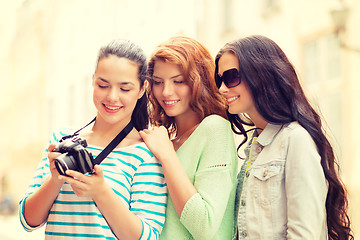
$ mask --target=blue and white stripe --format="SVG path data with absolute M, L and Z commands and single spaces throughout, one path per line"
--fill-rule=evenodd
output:
M 122 201 L 134 214 L 140 218 L 143 225 L 143 231 L 140 239 L 158 239 L 160 235 L 165 219 L 165 214 L 167 194 L 167 190 L 165 180 L 160 163 L 151 153 L 143 142 L 142 143 L 126 147 L 114 149 L 101 164 L 104 172 L 105 180 L 112 188 Z M 69 184 L 65 183 L 62 187 L 59 194 L 50 211 L 46 225 L 45 234 L 47 239 L 57 239 L 68 237 L 83 239 L 116 239 L 104 218 L 91 198 L 77 197 Z M 24 217 L 24 203 L 26 198 L 37 190 L 50 174 L 47 156 L 48 151 L 46 150 L 38 168 L 26 193 L 24 198 L 20 203 L 20 220 L 25 230 L 30 231 L 37 229 L 39 227 L 32 227 L 28 225 Z M 88 146 L 87 149 L 95 157 L 102 151 L 102 147 Z M 53 138 L 50 142 L 57 142 L 63 136 L 68 134 L 64 132 L 53 133 Z

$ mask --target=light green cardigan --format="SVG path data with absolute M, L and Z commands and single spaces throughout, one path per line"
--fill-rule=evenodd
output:
M 190 198 L 186 204 L 179 219 L 172 202 L 170 194 L 168 197 L 165 224 L 160 239 L 171 240 L 186 239 L 207 240 L 216 239 L 223 240 L 232 239 L 232 234 L 234 217 L 234 206 L 236 186 L 236 177 L 238 162 L 237 154 L 233 136 L 229 122 L 218 115 L 212 115 L 205 118 L 181 147 L 177 150 L 177 154 L 189 178 L 199 192 Z

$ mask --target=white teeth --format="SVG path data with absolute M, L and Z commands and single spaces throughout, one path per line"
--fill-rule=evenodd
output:
M 180 100 L 174 100 L 170 101 L 164 101 L 165 104 L 173 104 L 179 101 Z
M 122 108 L 120 107 L 113 107 L 105 105 L 105 107 L 111 110 L 116 110 Z
M 235 96 L 230 98 L 229 99 L 228 97 L 227 102 L 231 102 L 237 99 L 238 97 L 239 99 L 239 96 Z

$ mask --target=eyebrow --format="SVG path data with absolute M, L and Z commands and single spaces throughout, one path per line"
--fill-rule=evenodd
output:
M 182 76 L 183 76 L 183 74 L 180 74 L 170 77 L 170 79 L 174 79 L 179 77 Z M 155 75 L 153 75 L 153 79 L 154 78 L 158 79 L 163 80 L 162 78 Z
M 124 81 L 122 82 L 117 83 L 120 85 L 136 85 L 132 82 L 128 82 Z M 109 84 L 111 83 L 107 80 L 103 78 L 99 77 L 96 79 L 100 79 L 99 80 L 108 84 Z

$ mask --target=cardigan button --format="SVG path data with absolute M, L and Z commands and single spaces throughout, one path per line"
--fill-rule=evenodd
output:
M 260 146 L 259 145 L 256 149 L 257 153 L 260 153 L 262 151 L 262 147 Z

